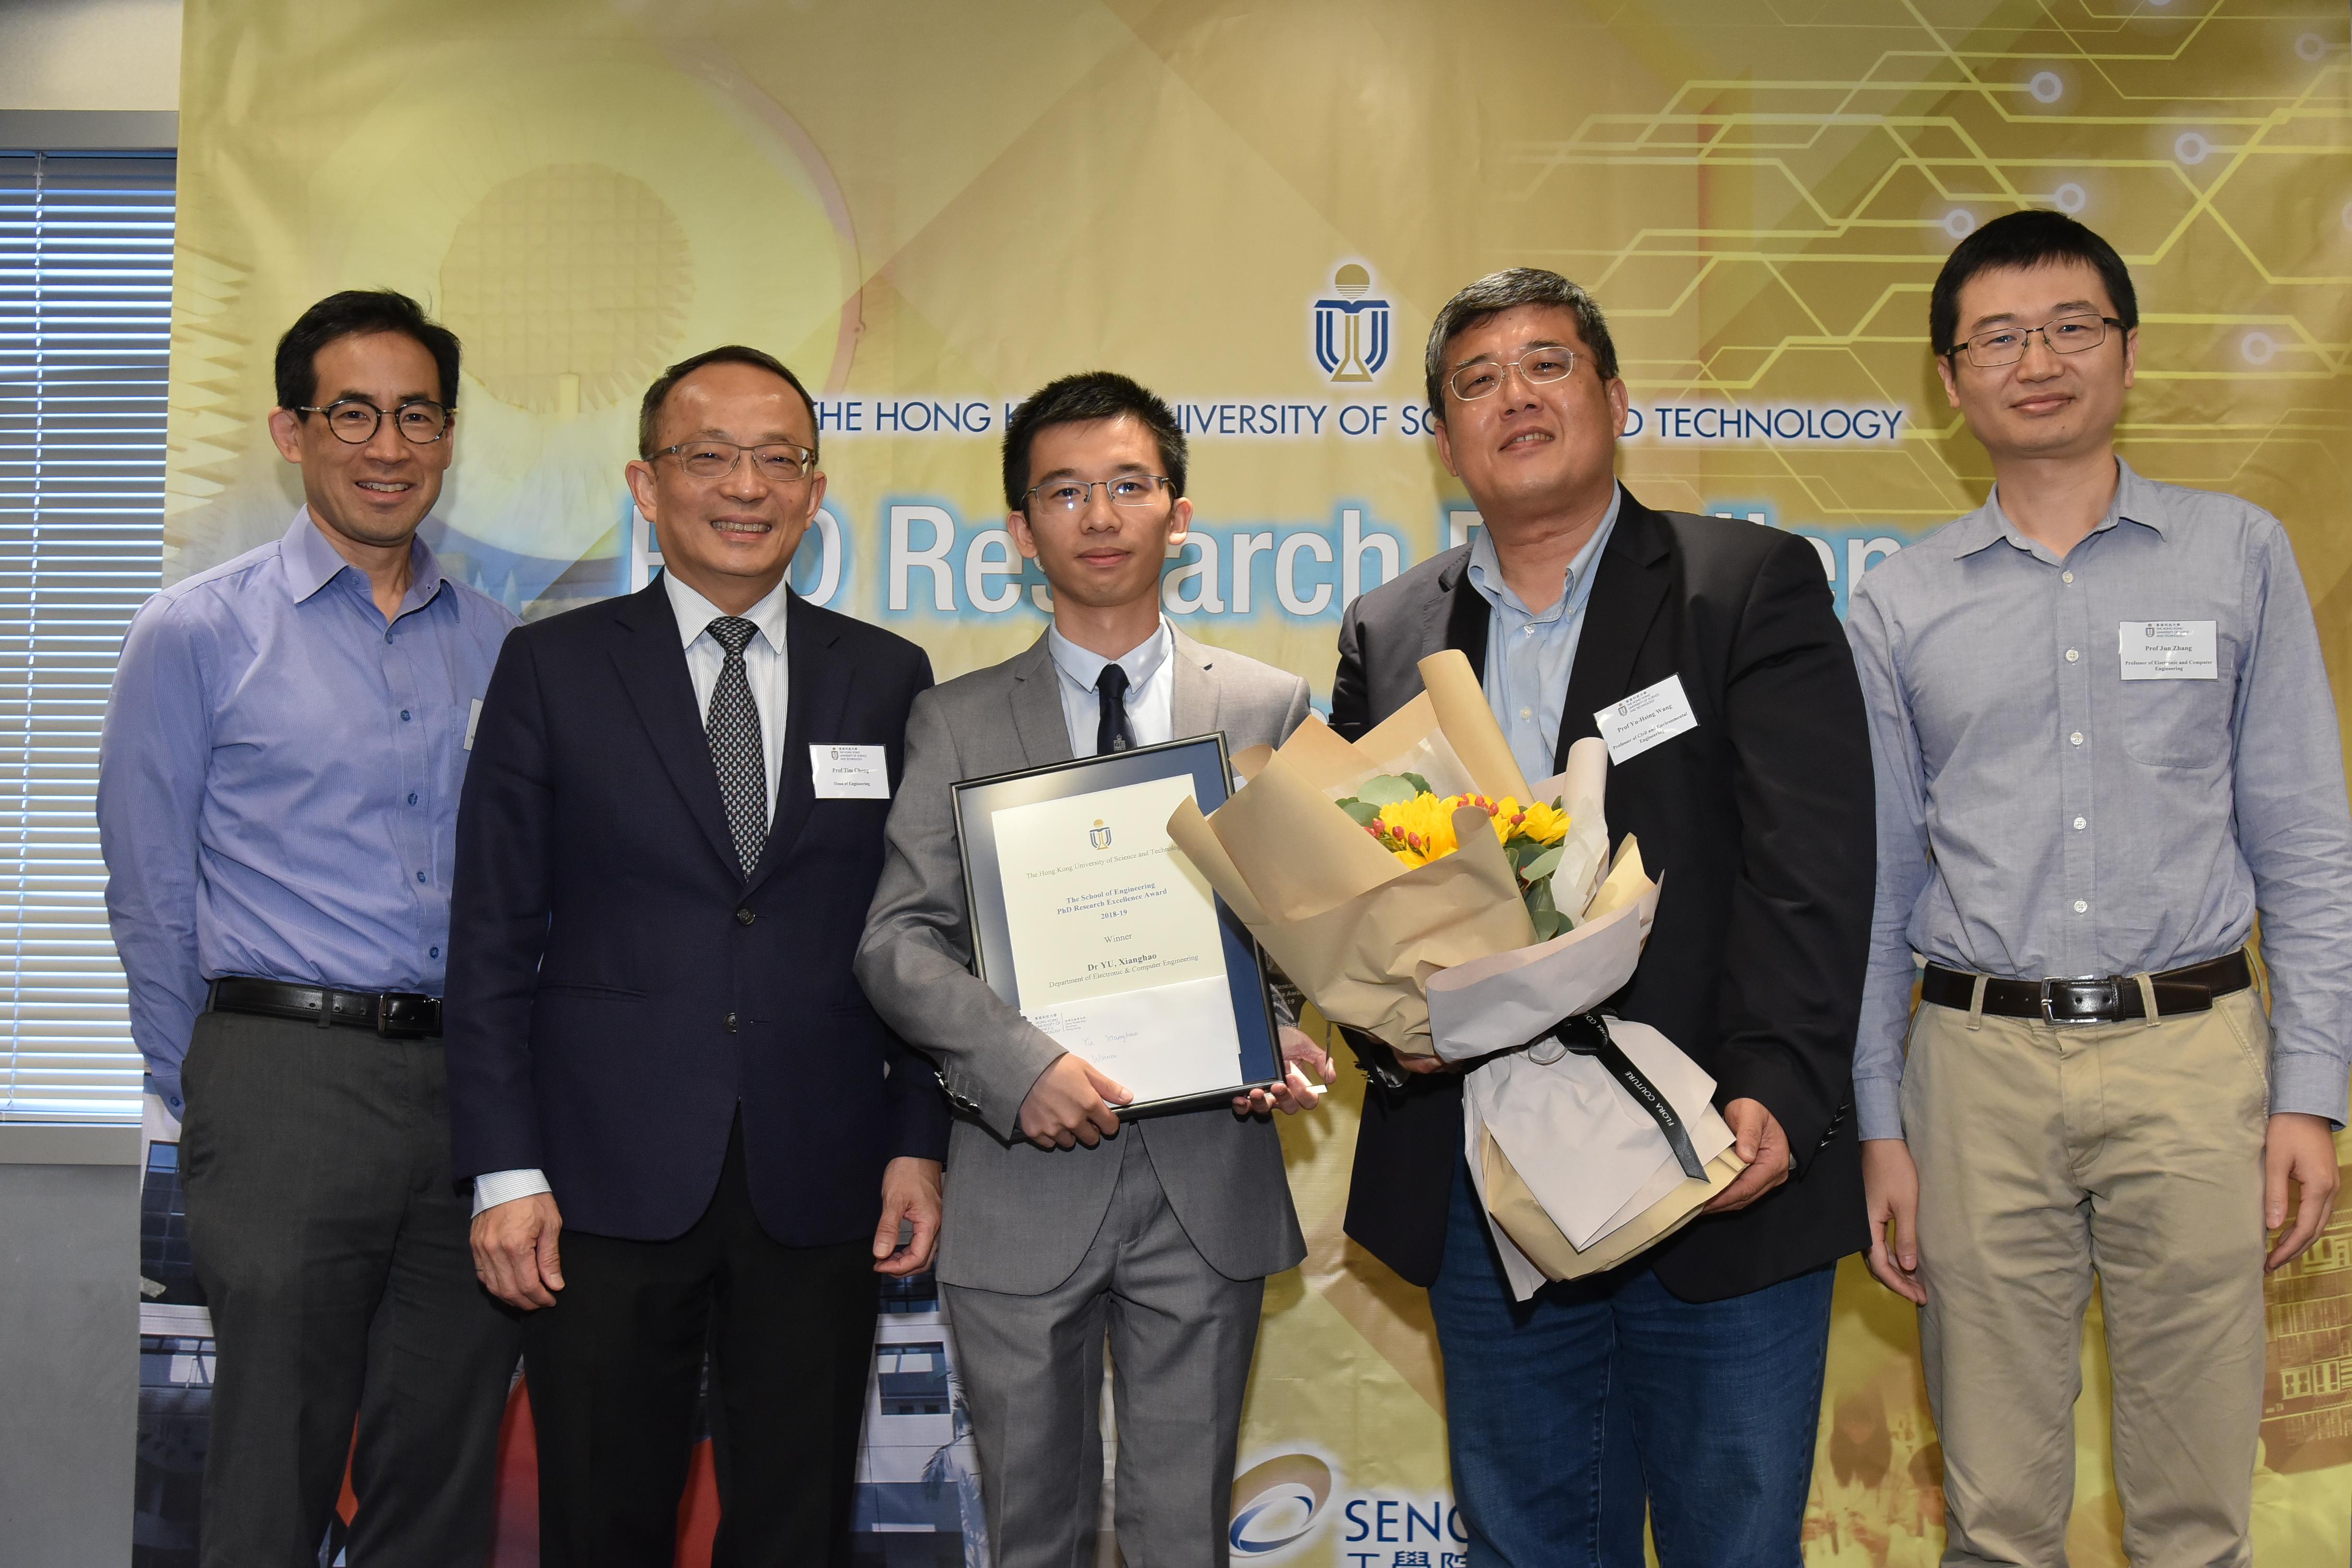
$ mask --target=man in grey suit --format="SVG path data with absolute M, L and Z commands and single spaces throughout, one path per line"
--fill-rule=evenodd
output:
M 1302 679 L 1182 637 L 1160 616 L 1160 575 L 1189 527 L 1184 439 L 1166 404 L 1125 376 L 1096 372 L 1050 383 L 1007 422 L 1003 465 L 1012 536 L 1052 585 L 1055 626 L 1023 655 L 920 694 L 908 720 L 905 773 L 887 826 L 887 858 L 856 970 L 874 1006 L 901 1037 L 936 1059 L 956 1112 L 946 1170 L 946 1211 L 938 1263 L 977 1442 L 993 1560 L 1003 1568 L 1091 1562 L 1101 1482 L 1098 1413 L 1106 1336 L 1116 1370 L 1117 1531 L 1127 1560 L 1162 1568 L 1224 1563 L 1238 1425 L 1266 1275 L 1295 1266 L 1305 1254 L 1268 1110 L 1303 1110 L 1333 1075 L 1328 1057 L 1296 1027 L 1284 1027 L 1285 1081 L 1222 1107 L 1120 1124 L 1127 1089 L 1040 1031 L 971 973 L 967 909 L 949 787 L 954 782 L 1222 730 L 1234 749 L 1285 740 L 1309 710 Z

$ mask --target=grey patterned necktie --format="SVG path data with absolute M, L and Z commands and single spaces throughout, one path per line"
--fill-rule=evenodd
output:
M 750 619 L 723 616 L 709 622 L 705 630 L 724 650 L 723 663 L 710 699 L 706 726 L 732 838 L 744 877 L 748 879 L 759 861 L 769 829 L 764 755 L 760 715 L 752 696 L 743 653 L 758 629 Z

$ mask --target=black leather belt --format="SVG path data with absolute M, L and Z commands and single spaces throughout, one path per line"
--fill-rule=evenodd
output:
M 2053 1024 L 2093 1024 L 2139 1020 L 2146 1016 L 2143 994 L 2136 976 L 2113 975 L 2032 981 L 1986 977 L 1982 1011 L 1994 1016 L 2034 1019 Z M 2210 1010 L 2214 998 L 2248 988 L 2252 980 L 2246 954 L 2241 950 L 2224 957 L 2150 975 L 2158 1017 Z M 1972 1008 L 1977 975 L 1929 963 L 1921 982 L 1921 1001 L 1961 1011 Z
M 391 1038 L 438 1037 L 442 1033 L 442 1000 L 420 994 L 357 992 L 242 976 L 224 976 L 210 983 L 209 1009 L 291 1019 L 316 1024 L 368 1029 Z

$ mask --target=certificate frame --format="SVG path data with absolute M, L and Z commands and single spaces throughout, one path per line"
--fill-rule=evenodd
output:
M 1180 776 L 1191 778 L 1195 800 L 1205 814 L 1223 805 L 1230 793 L 1232 772 L 1222 731 L 959 782 L 950 786 L 964 883 L 973 973 L 1010 1005 L 1022 1005 L 994 825 L 995 812 Z M 1279 1082 L 1284 1073 L 1278 1038 L 1257 945 L 1244 925 L 1212 890 L 1239 1050 L 1239 1081 L 1115 1108 L 1121 1121 L 1228 1104 L 1236 1096 Z

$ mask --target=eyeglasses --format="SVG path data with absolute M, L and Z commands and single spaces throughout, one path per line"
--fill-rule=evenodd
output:
M 393 416 L 397 432 L 411 444 L 431 445 L 446 436 L 451 416 L 447 409 L 436 402 L 418 398 L 404 402 L 389 412 L 382 409 L 363 398 L 341 398 L 323 407 L 300 405 L 294 412 L 323 415 L 329 431 L 344 444 L 364 445 L 373 439 L 387 412 Z
M 794 444 L 779 442 L 748 446 L 719 440 L 695 440 L 658 449 L 650 457 L 676 456 L 685 473 L 700 479 L 719 479 L 731 475 L 748 453 L 763 478 L 779 484 L 797 483 L 807 477 L 815 460 L 815 453 Z
M 1947 352 L 1956 354 L 1965 353 L 1969 363 L 1981 368 L 1996 368 L 2016 363 L 2024 357 L 2031 337 L 2038 331 L 2050 352 L 2061 354 L 2082 353 L 2103 344 L 2108 326 L 2122 330 L 2123 321 L 2094 313 L 2079 313 L 2057 317 L 2042 326 L 2030 328 L 2002 327 L 1978 333 Z
M 1574 350 L 1552 347 L 1529 351 L 1518 360 L 1499 363 L 1481 361 L 1464 365 L 1453 372 L 1446 382 L 1458 401 L 1475 401 L 1500 390 L 1507 372 L 1517 368 L 1523 381 L 1530 384 L 1545 384 L 1562 380 L 1571 374 L 1578 360 Z
M 1096 487 L 1102 488 L 1112 506 L 1136 510 L 1155 505 L 1160 488 L 1173 488 L 1167 477 L 1153 475 L 1128 475 L 1107 480 L 1081 481 L 1072 479 L 1050 480 L 1024 493 L 1024 503 L 1033 500 L 1042 509 L 1074 513 L 1085 510 Z

